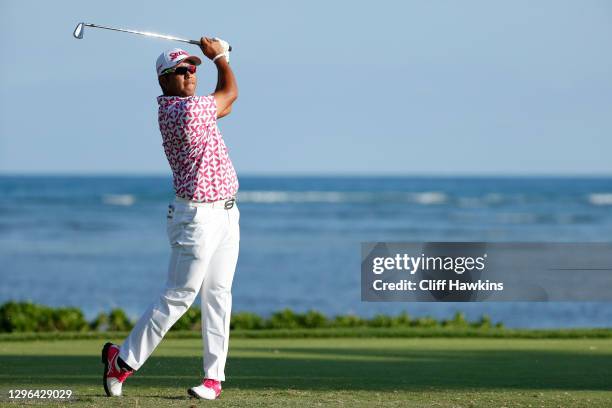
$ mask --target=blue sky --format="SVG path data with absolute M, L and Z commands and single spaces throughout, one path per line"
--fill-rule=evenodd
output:
M 0 173 L 139 174 L 170 174 L 162 148 L 157 122 L 155 59 L 165 49 L 179 44 L 96 29 L 86 29 L 84 40 L 73 40 L 72 31 L 79 21 L 178 35 L 195 39 L 203 35 L 224 37 L 233 44 L 232 62 L 241 92 L 232 114 L 219 123 L 238 174 L 394 174 L 557 175 L 612 174 L 612 52 L 612 3 L 605 1 L 400 1 L 304 1 L 166 2 L 1 1 L 0 6 L 0 81 Z M 211 93 L 216 80 L 214 66 L 207 61 L 199 74 L 198 94 Z M 199 54 L 197 47 L 186 45 L 188 51 Z

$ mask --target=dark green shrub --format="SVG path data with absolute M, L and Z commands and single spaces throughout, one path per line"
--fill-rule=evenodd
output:
M 32 332 L 37 330 L 42 307 L 26 302 L 19 303 L 10 301 L 4 304 L 0 308 L 0 330 L 3 332 Z
M 61 308 L 53 310 L 52 314 L 54 330 L 61 331 L 85 331 L 89 329 L 89 326 L 82 312 L 78 308 L 70 307 L 68 308 Z
M 386 315 L 378 314 L 368 321 L 368 326 L 373 327 L 392 327 L 393 323 L 393 321 L 392 317 Z
M 108 330 L 113 331 L 129 331 L 133 328 L 133 324 L 123 310 L 118 308 L 114 308 L 116 309 L 112 309 L 108 316 Z
M 83 314 L 79 309 L 71 307 L 53 309 L 47 306 L 37 305 L 30 302 L 6 302 L 0 309 L 0 331 L 5 332 L 37 332 L 60 331 L 83 331 L 89 329 L 88 324 Z
M 90 327 L 92 330 L 101 331 L 108 331 L 109 329 L 109 318 L 107 313 L 102 312 L 98 314 L 96 318 L 90 323 Z
M 298 328 L 300 327 L 299 316 L 291 310 L 287 308 L 277 312 L 273 313 L 271 317 L 268 322 L 267 327 L 277 329 L 287 329 Z
M 443 326 L 461 327 L 465 327 L 469 326 L 469 322 L 466 319 L 464 313 L 460 312 L 456 312 L 453 318 L 449 320 L 444 320 L 443 322 Z
M 411 326 L 416 327 L 428 328 L 429 327 L 435 327 L 439 325 L 439 322 L 435 319 L 431 317 L 425 316 L 427 317 L 423 317 L 417 318 L 411 321 Z
M 250 330 L 261 329 L 265 327 L 265 321 L 258 315 L 254 313 L 246 312 L 242 312 L 238 313 L 234 313 L 231 317 L 230 329 L 237 329 Z
M 482 317 L 476 322 L 472 324 L 473 327 L 480 328 L 491 328 L 493 325 L 490 316 L 486 315 L 482 315 Z
M 360 317 L 355 315 L 337 315 L 333 320 L 331 324 L 332 327 L 358 327 L 366 325 L 366 321 Z
M 201 311 L 199 306 L 197 307 L 193 307 L 187 310 L 187 312 L 173 325 L 172 330 L 201 330 Z
M 410 315 L 406 312 L 401 312 L 399 315 L 392 318 L 392 326 L 395 327 L 406 327 L 410 326 L 411 322 Z
M 302 327 L 309 328 L 322 328 L 328 325 L 327 317 L 321 313 L 313 310 L 311 310 L 302 316 Z

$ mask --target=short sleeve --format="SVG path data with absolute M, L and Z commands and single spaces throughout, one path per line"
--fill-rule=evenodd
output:
M 208 95 L 206 96 L 195 96 L 186 98 L 182 100 L 179 106 L 180 115 L 185 124 L 203 124 L 207 126 L 210 126 L 216 123 L 217 117 L 217 108 L 216 101 L 213 95 Z

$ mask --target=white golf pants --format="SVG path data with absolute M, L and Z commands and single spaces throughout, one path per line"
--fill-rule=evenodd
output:
M 135 370 L 141 367 L 176 321 L 189 309 L 200 291 L 201 303 L 203 347 L 203 364 L 205 377 L 221 381 L 225 380 L 224 370 L 228 349 L 230 321 L 232 299 L 231 288 L 239 251 L 239 220 L 240 214 L 236 204 L 229 210 L 224 209 L 222 205 L 217 208 L 208 207 L 182 199 L 177 198 L 169 207 L 167 223 L 167 232 L 172 251 L 169 265 L 167 282 L 160 296 L 141 317 L 120 348 L 120 357 Z

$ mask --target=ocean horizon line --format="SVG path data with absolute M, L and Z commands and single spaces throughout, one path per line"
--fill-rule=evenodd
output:
M 541 173 L 524 174 L 518 173 L 406 173 L 402 174 L 396 173 L 365 174 L 359 173 L 277 173 L 246 172 L 238 175 L 242 178 L 331 178 L 398 179 L 608 179 L 612 178 L 612 174 L 599 173 L 589 174 L 575 174 L 569 173 L 565 174 Z M 172 178 L 172 173 L 132 173 L 128 172 L 90 173 L 68 173 L 58 172 L 44 173 L 34 172 L 30 173 L 8 172 L 0 172 L 0 178 L 104 178 Z

